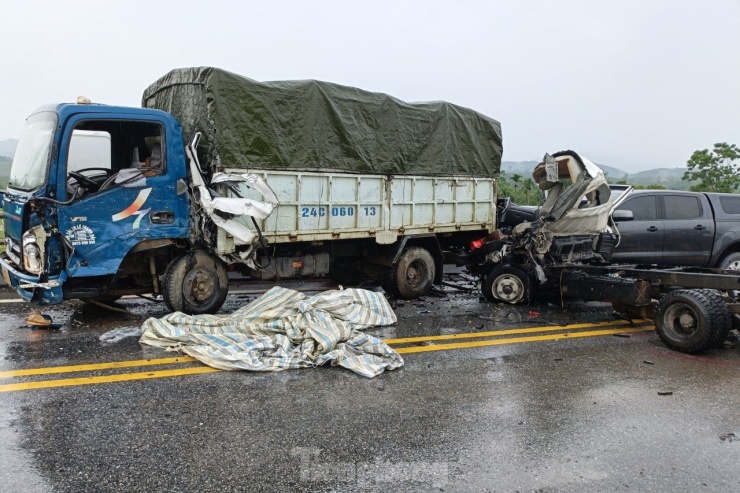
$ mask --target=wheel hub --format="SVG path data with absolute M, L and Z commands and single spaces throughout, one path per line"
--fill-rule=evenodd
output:
M 215 294 L 216 284 L 217 280 L 212 273 L 204 269 L 197 268 L 187 274 L 183 284 L 183 293 L 186 299 L 192 303 L 202 303 L 209 300 Z
M 683 303 L 677 303 L 672 305 L 666 310 L 665 319 L 669 326 L 668 328 L 677 336 L 681 338 L 689 338 L 695 333 L 698 327 L 698 321 L 697 316 L 693 309 L 688 305 Z
M 679 323 L 682 329 L 689 329 L 695 325 L 695 321 L 693 317 L 689 314 L 687 313 L 683 313 L 679 318 Z
M 521 280 L 517 276 L 510 274 L 505 274 L 497 278 L 493 286 L 494 296 L 498 299 L 511 303 L 515 303 L 523 297 L 525 288 Z
M 426 277 L 426 270 L 425 266 L 423 262 L 417 261 L 413 261 L 409 266 L 406 271 L 406 279 L 408 283 L 414 287 L 418 287 L 420 285 L 425 281 Z

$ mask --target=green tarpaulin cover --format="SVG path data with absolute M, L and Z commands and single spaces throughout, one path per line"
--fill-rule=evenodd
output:
M 187 139 L 196 129 L 204 134 L 198 152 L 202 163 L 219 167 L 317 170 L 321 169 L 388 174 L 459 174 L 488 177 L 499 175 L 502 150 L 501 128 L 499 122 L 472 110 L 444 102 L 406 103 L 387 95 L 315 80 L 298 81 L 258 82 L 217 68 L 200 67 L 175 69 L 152 84 L 143 93 L 142 107 L 165 110 L 180 120 Z

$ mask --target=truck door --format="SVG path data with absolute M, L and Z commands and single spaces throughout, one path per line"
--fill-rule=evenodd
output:
M 663 221 L 659 219 L 658 209 L 659 203 L 655 194 L 644 194 L 636 193 L 631 197 L 627 197 L 616 209 L 632 211 L 633 220 L 618 222 L 618 228 L 620 235 L 620 242 L 613 255 L 611 261 L 615 263 L 660 264 L 662 260 L 662 255 L 664 240 L 664 226 Z
M 664 209 L 664 233 L 663 264 L 674 266 L 706 266 L 710 260 L 715 232 L 715 227 L 712 212 L 702 195 L 673 193 L 661 193 Z
M 117 119 L 80 120 L 71 122 L 71 128 L 66 131 L 60 149 L 60 173 L 58 193 L 62 203 L 58 210 L 58 229 L 69 250 L 67 268 L 69 275 L 79 277 L 107 275 L 116 273 L 123 258 L 134 246 L 143 241 L 178 237 L 183 230 L 187 231 L 187 196 L 177 191 L 177 178 L 168 175 L 168 161 L 164 122 L 120 119 L 120 114 Z

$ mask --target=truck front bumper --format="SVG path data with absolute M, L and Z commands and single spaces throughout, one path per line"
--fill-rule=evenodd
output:
M 23 300 L 40 304 L 41 305 L 49 305 L 58 304 L 63 301 L 63 295 L 60 277 L 56 276 L 49 279 L 45 282 L 41 282 L 39 276 L 28 275 L 16 269 L 14 265 L 10 263 L 6 255 L 4 253 L 0 255 L 0 266 L 4 281 L 12 288 L 16 291 Z

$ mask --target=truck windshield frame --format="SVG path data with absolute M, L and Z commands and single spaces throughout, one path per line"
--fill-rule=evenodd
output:
M 26 121 L 15 153 L 11 167 L 8 187 L 17 190 L 28 192 L 38 189 L 46 182 L 49 168 L 53 138 L 57 121 L 57 113 L 45 111 L 31 115 Z

